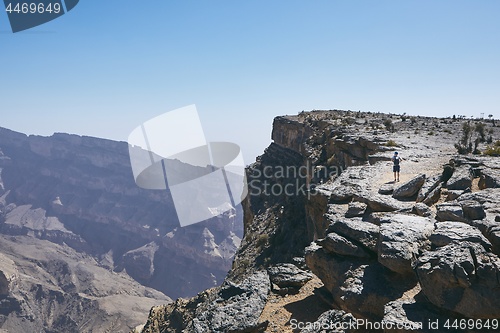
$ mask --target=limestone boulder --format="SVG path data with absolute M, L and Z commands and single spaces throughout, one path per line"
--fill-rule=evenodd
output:
M 393 193 L 394 189 L 394 184 L 392 183 L 388 183 L 381 185 L 378 191 L 379 194 L 385 195 L 389 195 Z
M 440 183 L 424 198 L 423 203 L 429 206 L 431 206 L 437 202 L 438 202 L 441 196 L 442 184 Z
M 404 279 L 398 274 L 387 274 L 389 270 L 373 259 L 357 259 L 333 255 L 324 251 L 322 247 L 313 242 L 305 251 L 305 256 L 307 265 L 315 275 L 319 277 L 327 290 L 331 293 L 332 297 L 331 305 L 351 313 L 356 317 L 378 320 L 384 316 L 384 306 L 390 301 L 399 297 L 405 291 L 413 287 L 417 283 L 416 278 L 410 276 Z
M 419 191 L 425 182 L 426 178 L 426 174 L 420 174 L 395 188 L 392 195 L 396 199 L 408 199 L 414 197 Z
M 455 169 L 452 176 L 447 182 L 447 188 L 451 190 L 464 190 L 468 188 L 471 188 L 472 184 L 473 177 L 474 175 L 472 167 L 468 164 L 464 164 L 456 168 Z
M 433 245 L 437 247 L 445 246 L 453 242 L 462 242 L 466 241 L 480 244 L 487 250 L 491 249 L 491 243 L 483 235 L 479 229 L 470 225 L 460 222 L 438 222 L 435 229 L 432 234 L 429 238 Z
M 345 215 L 346 218 L 358 217 L 363 216 L 365 212 L 367 207 L 367 203 L 357 202 L 352 202 L 348 204 L 348 209 Z
M 284 263 L 269 267 L 268 272 L 271 282 L 275 284 L 281 288 L 300 288 L 313 278 L 312 274 L 303 270 L 292 264 L 288 263 Z
M 388 216 L 381 220 L 380 231 L 380 237 L 378 247 L 378 261 L 383 265 L 396 273 L 405 274 L 413 273 L 412 265 L 420 253 L 430 247 L 429 237 L 432 233 L 434 229 L 434 225 L 433 220 L 423 217 L 411 215 L 396 214 Z
M 465 201 L 460 201 L 460 203 L 462 207 L 463 213 L 466 218 L 470 220 L 480 220 L 485 218 L 486 214 L 484 208 L 481 203 L 478 202 L 473 200 L 463 200 Z
M 261 271 L 248 276 L 245 280 L 240 283 L 225 281 L 218 292 L 217 298 L 208 304 L 203 304 L 207 309 L 200 308 L 195 317 L 187 324 L 186 332 L 244 332 L 257 331 L 263 328 L 261 323 L 259 323 L 259 318 L 265 306 L 270 289 L 270 280 L 268 275 L 265 271 Z
M 392 197 L 384 195 L 377 194 L 373 194 L 366 192 L 361 192 L 354 195 L 353 200 L 361 202 L 366 203 L 369 209 L 374 212 L 390 212 L 407 209 L 411 208 L 411 205 L 401 201 L 397 200 Z
M 485 168 L 480 170 L 480 176 L 478 185 L 480 189 L 491 188 L 499 188 L 500 186 L 500 170 L 498 169 Z
M 418 203 L 414 205 L 412 212 L 419 216 L 425 217 L 429 217 L 432 216 L 432 211 L 430 207 L 425 204 L 421 202 Z
M 484 236 L 489 240 L 493 247 L 492 251 L 498 255 L 500 255 L 500 221 L 480 220 L 472 221 L 471 224 L 481 231 Z
M 469 242 L 454 243 L 439 248 L 435 251 L 429 251 L 425 253 L 417 260 L 415 269 L 423 292 L 431 303 L 440 308 L 458 313 L 468 318 L 500 318 L 500 308 L 497 303 L 500 298 L 500 259 L 495 255 L 486 251 L 481 244 Z
M 442 177 L 442 175 L 435 175 L 430 177 L 426 178 L 424 183 L 420 189 L 417 196 L 417 202 L 423 202 L 425 198 L 427 198 L 430 193 L 440 184 Z
M 445 203 L 436 205 L 437 212 L 436 213 L 436 219 L 440 221 L 450 221 L 467 222 L 463 212 L 462 207 L 459 203 L 453 202 Z
M 325 239 L 317 241 L 319 245 L 321 245 L 326 252 L 340 255 L 344 256 L 348 256 L 362 258 L 370 258 L 370 253 L 366 251 L 363 247 L 351 241 L 346 238 L 335 233 L 329 233 Z
M 379 236 L 379 227 L 376 225 L 369 222 L 362 221 L 361 219 L 356 220 L 354 219 L 343 219 L 335 221 L 330 227 L 329 231 L 333 232 L 339 235 L 344 237 L 352 242 L 359 244 L 364 248 L 376 253 Z

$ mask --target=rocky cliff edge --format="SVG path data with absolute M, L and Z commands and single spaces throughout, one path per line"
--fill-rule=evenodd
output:
M 498 330 L 500 277 L 500 165 L 498 157 L 481 154 L 489 143 L 500 137 L 500 133 L 494 122 L 448 118 L 412 117 L 401 115 L 366 113 L 334 110 L 307 112 L 275 119 L 272 137 L 274 141 L 247 171 L 250 191 L 244 203 L 244 220 L 245 234 L 231 270 L 222 286 L 208 290 L 191 299 L 180 299 L 170 305 L 153 307 L 145 325 L 134 332 L 146 333 L 173 332 L 425 332 L 451 330 L 455 332 L 475 332 L 485 328 Z M 402 158 L 400 182 L 393 180 L 391 157 L 396 149 Z M 475 155 L 457 155 L 457 148 L 468 141 L 475 144 Z M 473 130 L 464 135 L 467 127 Z

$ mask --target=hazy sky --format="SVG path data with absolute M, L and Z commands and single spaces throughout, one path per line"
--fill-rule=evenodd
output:
M 67 132 L 123 140 L 139 124 L 162 113 L 196 103 L 208 140 L 232 141 L 240 145 L 248 164 L 269 144 L 272 119 L 276 116 L 314 109 L 345 109 L 440 116 L 492 114 L 500 118 L 500 1 L 380 1 L 232 0 L 228 1 L 82 0 L 71 12 L 51 22 L 25 32 L 11 34 L 5 11 L 0 12 L 0 126 L 31 134 L 49 135 L 55 132 Z

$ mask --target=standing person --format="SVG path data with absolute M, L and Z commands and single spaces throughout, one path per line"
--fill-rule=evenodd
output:
M 394 178 L 394 182 L 399 182 L 400 170 L 400 164 L 402 160 L 398 155 L 398 152 L 394 152 L 394 156 L 392 157 L 393 167 Z

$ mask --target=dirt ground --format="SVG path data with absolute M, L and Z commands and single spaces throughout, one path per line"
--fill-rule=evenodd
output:
M 265 332 L 274 333 L 289 333 L 294 332 L 290 325 L 290 320 L 295 319 L 301 322 L 314 322 L 322 313 L 331 309 L 322 299 L 317 293 L 317 289 L 321 288 L 324 284 L 315 275 L 314 278 L 301 288 L 298 294 L 282 296 L 272 293 L 269 297 L 268 301 L 260 317 L 261 322 L 268 320 L 269 324 Z

